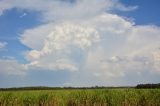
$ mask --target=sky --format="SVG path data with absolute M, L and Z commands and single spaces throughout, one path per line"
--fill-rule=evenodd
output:
M 36 86 L 51 86 L 55 87 L 72 86 L 77 87 L 100 86 L 134 86 L 141 83 L 160 83 L 160 19 L 159 21 L 160 13 L 160 0 L 33 0 L 0 0 L 0 88 L 9 87 Z

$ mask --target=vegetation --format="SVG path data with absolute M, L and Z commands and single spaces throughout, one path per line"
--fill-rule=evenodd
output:
M 12 91 L 27 90 L 66 90 L 81 89 L 110 89 L 113 88 L 111 89 L 124 88 L 135 88 L 133 87 L 126 87 L 128 86 L 122 87 L 106 87 L 102 86 L 88 87 L 52 87 L 40 86 L 36 86 L 34 87 L 21 87 L 7 88 L 0 88 L 0 91 Z
M 125 88 L 119 88 L 112 89 L 110 88 L 106 89 L 103 88 L 99 89 L 65 89 L 45 90 L 22 90 L 0 91 L 0 106 L 160 106 L 160 89 L 145 89 Z
M 151 88 L 153 88 L 151 89 L 156 88 L 160 88 L 160 83 L 156 84 L 140 84 L 135 87 L 139 89 L 142 88 L 148 88 L 146 89 Z

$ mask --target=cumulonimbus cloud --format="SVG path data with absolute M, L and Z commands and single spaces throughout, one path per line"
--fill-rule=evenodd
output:
M 73 65 L 76 63 L 70 60 L 75 60 L 74 57 L 75 56 L 70 55 L 74 53 L 76 54 L 78 49 L 83 53 L 84 52 L 87 50 L 100 40 L 100 37 L 98 33 L 94 28 L 80 25 L 81 24 L 76 24 L 67 22 L 59 25 L 52 26 L 53 28 L 53 30 L 48 34 L 44 40 L 44 44 L 41 50 L 31 50 L 27 55 L 27 59 L 30 60 L 31 64 L 37 66 L 41 67 L 41 66 L 49 69 L 53 69 L 57 66 L 61 69 L 60 67 L 65 70 L 65 66 L 67 70 L 71 70 L 71 71 L 76 70 L 78 70 L 78 68 L 75 68 L 77 67 Z M 63 59 L 64 61 L 64 59 L 68 61 L 68 60 L 70 61 L 69 63 L 65 61 L 57 62 L 58 61 Z M 35 60 L 37 64 L 33 64 L 31 63 L 35 63 Z M 22 41 L 23 43 L 23 38 Z M 45 64 L 46 63 L 48 64 Z M 70 66 L 70 69 L 69 68 Z
M 63 70 L 73 72 L 73 74 L 70 82 L 66 83 L 71 83 L 76 85 L 79 81 L 79 85 L 96 84 L 100 82 L 102 85 L 111 84 L 116 84 L 115 81 L 119 81 L 123 79 L 127 78 L 127 76 L 132 74 L 139 75 L 139 80 L 143 80 L 141 74 L 145 74 L 145 72 L 149 75 L 160 74 L 160 61 L 159 57 L 160 51 L 159 47 L 160 43 L 160 29 L 158 26 L 146 25 L 136 25 L 136 23 L 116 14 L 110 12 L 115 9 L 118 9 L 122 11 L 126 11 L 133 10 L 137 8 L 136 6 L 131 7 L 127 7 L 117 1 L 105 0 L 93 0 L 92 2 L 89 0 L 75 0 L 75 2 L 69 2 L 59 1 L 55 0 L 51 1 L 35 0 L 34 2 L 29 0 L 20 1 L 20 0 L 11 1 L 1 1 L 0 5 L 5 4 L 3 8 L 1 6 L 1 12 L 14 7 L 28 10 L 37 11 L 41 12 L 42 18 L 41 20 L 46 23 L 40 26 L 30 29 L 25 30 L 23 34 L 20 37 L 20 42 L 32 50 L 26 51 L 25 59 L 29 62 L 24 66 L 28 69 L 33 70 L 52 70 L 56 71 Z M 39 5 L 32 5 L 36 3 Z M 85 84 L 82 82 L 86 82 Z

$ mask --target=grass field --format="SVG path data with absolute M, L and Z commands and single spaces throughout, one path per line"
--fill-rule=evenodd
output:
M 132 89 L 134 88 L 127 89 L 123 88 L 125 89 L 86 89 L 80 90 L 82 89 L 64 90 L 66 89 L 60 90 L 28 90 L 10 91 L 0 91 L 0 106 L 160 106 L 160 89 Z

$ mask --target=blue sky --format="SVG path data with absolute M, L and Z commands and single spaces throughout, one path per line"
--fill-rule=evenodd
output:
M 0 87 L 32 86 L 93 86 L 97 85 L 104 86 L 112 86 L 135 85 L 139 83 L 158 83 L 160 80 L 160 33 L 160 23 L 159 19 L 160 15 L 158 10 L 160 10 L 160 0 L 134 0 L 130 1 L 126 0 L 93 0 L 92 2 L 89 0 L 50 0 L 46 1 L 42 0 L 35 0 L 34 2 L 31 0 L 19 0 L 9 1 L 1 0 L 0 3 Z
M 124 15 L 128 16 L 126 17 L 131 17 L 135 19 L 136 24 L 151 24 L 158 25 L 159 27 L 160 23 L 158 16 L 159 18 L 159 9 L 160 1 L 158 0 L 134 0 L 130 1 L 126 0 L 121 0 L 122 2 L 123 3 L 127 5 L 137 5 L 139 7 L 138 10 L 131 12 L 124 13 Z

